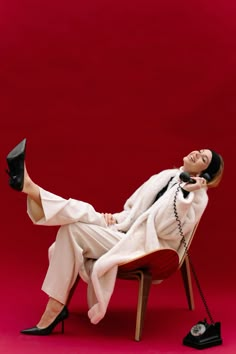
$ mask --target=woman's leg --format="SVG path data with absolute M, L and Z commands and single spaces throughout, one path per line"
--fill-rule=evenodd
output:
M 31 211 L 32 216 L 36 222 L 44 217 L 44 213 L 42 205 L 42 201 L 40 195 L 40 190 L 39 186 L 32 181 L 27 171 L 26 166 L 24 168 L 24 181 L 23 188 L 22 192 L 28 195 L 28 205 Z
M 46 203 L 41 196 L 42 189 L 35 183 L 30 178 L 24 162 L 25 152 L 25 139 L 9 153 L 7 157 L 7 161 L 9 169 L 8 173 L 10 177 L 9 182 L 11 187 L 26 194 L 28 198 L 28 207 L 30 210 L 30 215 L 35 223 L 51 225 L 50 222 L 46 224 L 48 214 L 45 215 L 45 204 L 48 211 L 52 220 L 52 225 L 61 225 L 75 222 L 80 220 L 86 224 L 87 228 L 89 223 L 94 223 L 101 226 L 106 226 L 103 215 L 95 211 L 91 205 L 73 200 L 64 200 L 45 191 L 44 198 L 46 194 Z M 36 328 L 29 329 L 21 332 L 28 334 L 46 334 L 46 332 L 41 332 L 37 329 L 44 328 L 48 328 L 47 334 L 51 332 L 52 327 L 50 326 L 54 321 L 54 325 L 66 318 L 67 314 L 63 314 L 62 311 L 68 297 L 68 294 L 80 271 L 85 274 L 86 273 L 83 269 L 84 265 L 84 260 L 83 255 L 86 254 L 96 258 L 104 253 L 113 246 L 112 242 L 108 245 L 97 242 L 96 252 L 91 252 L 92 248 L 84 243 L 84 248 L 77 246 L 77 253 L 75 250 L 75 241 L 73 247 L 68 247 L 69 250 L 66 255 L 68 262 L 65 262 L 67 272 L 61 273 L 57 271 L 61 263 L 61 256 L 64 251 L 64 247 L 60 248 L 59 240 L 55 245 L 59 244 L 53 255 L 43 287 L 50 297 L 45 311 Z M 67 237 L 68 240 L 72 239 L 72 233 L 69 229 L 73 227 L 69 224 L 60 230 L 62 234 L 66 234 L 65 229 L 68 229 L 71 237 Z M 50 284 L 54 270 L 57 282 L 55 288 Z M 62 209 L 58 219 L 53 216 Z M 114 241 L 113 239 L 114 244 L 119 241 L 119 237 Z M 50 211 L 51 207 L 53 207 L 55 214 Z M 78 207 L 78 213 L 74 214 Z M 62 238 L 58 234 L 58 239 Z M 60 270 L 63 270 L 61 266 Z
M 103 214 L 97 212 L 91 204 L 78 200 L 72 198 L 66 199 L 45 190 L 32 181 L 25 166 L 24 181 L 22 192 L 27 194 L 27 211 L 31 219 L 35 224 L 39 225 L 56 226 L 54 225 L 60 226 L 79 221 L 90 224 L 94 224 L 105 227 L 107 225 Z
M 111 229 L 78 222 L 63 226 L 59 229 L 55 243 L 53 245 L 49 250 L 49 256 L 50 262 L 48 270 L 41 289 L 50 297 L 44 313 L 37 325 L 38 328 L 45 328 L 52 323 L 67 303 L 70 291 L 78 276 L 78 274 L 87 282 L 89 282 L 89 270 L 87 266 L 90 259 L 97 259 L 118 243 L 123 236 L 124 235 Z

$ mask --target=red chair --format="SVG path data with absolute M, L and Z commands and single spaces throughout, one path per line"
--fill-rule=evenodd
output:
M 136 341 L 140 341 L 144 324 L 144 320 L 151 286 L 153 282 L 157 282 L 166 279 L 179 269 L 181 270 L 182 277 L 188 302 L 188 306 L 190 310 L 194 310 L 194 301 L 189 260 L 184 244 L 182 243 L 178 251 L 167 249 L 157 250 L 136 259 L 130 262 L 128 262 L 119 266 L 117 278 L 129 280 L 138 280 L 139 282 L 138 297 L 136 319 L 135 338 Z M 186 245 L 189 250 L 189 248 L 197 227 L 196 225 Z

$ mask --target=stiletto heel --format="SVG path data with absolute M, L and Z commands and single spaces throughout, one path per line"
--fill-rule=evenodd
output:
M 66 306 L 64 306 L 62 310 L 52 323 L 49 326 L 45 328 L 38 328 L 37 326 L 23 330 L 21 332 L 22 334 L 33 335 L 38 335 L 40 336 L 47 335 L 51 334 L 54 328 L 61 322 L 61 333 L 64 333 L 64 321 L 67 317 L 68 319 L 69 314 L 68 310 Z
M 9 185 L 14 189 L 18 191 L 22 191 L 24 183 L 24 165 L 25 157 L 26 143 L 26 139 L 23 139 L 21 142 L 10 151 L 6 158 L 9 170 L 6 170 L 10 178 L 9 179 Z

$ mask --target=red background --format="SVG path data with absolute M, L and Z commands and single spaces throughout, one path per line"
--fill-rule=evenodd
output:
M 24 274 L 22 286 L 29 290 L 32 276 L 37 278 L 35 290 L 39 291 L 47 266 L 47 248 L 55 237 L 55 229 L 34 227 L 26 215 L 25 195 L 15 192 L 8 187 L 5 158 L 10 149 L 23 138 L 27 138 L 27 167 L 32 178 L 44 188 L 62 196 L 78 198 L 93 204 L 98 211 L 107 212 L 120 211 L 126 198 L 151 175 L 163 169 L 181 165 L 183 156 L 193 149 L 212 148 L 221 153 L 225 161 L 224 178 L 219 188 L 209 191 L 210 200 L 192 245 L 192 252 L 196 266 L 201 272 L 201 276 L 216 286 L 225 279 L 224 286 L 231 291 L 233 285 L 231 277 L 235 275 L 235 187 L 235 133 L 234 124 L 236 109 L 236 3 L 230 0 L 187 1 L 163 0 L 108 0 L 72 1 L 37 0 L 31 1 L 1 0 L 0 5 L 0 107 L 1 125 L 0 154 L 0 175 L 2 214 L 1 254 L 2 280 Z

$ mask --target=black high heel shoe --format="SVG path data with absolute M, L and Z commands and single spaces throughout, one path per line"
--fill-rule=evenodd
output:
M 10 151 L 6 158 L 9 169 L 10 170 L 6 170 L 10 178 L 9 179 L 9 185 L 14 189 L 18 191 L 22 191 L 24 183 L 24 165 L 25 157 L 26 143 L 26 139 L 23 139 L 21 142 Z
M 62 326 L 61 327 L 61 333 L 64 333 L 64 321 L 67 317 L 68 319 L 69 314 L 68 310 L 66 306 L 64 306 L 62 310 L 56 318 L 48 327 L 44 328 L 38 328 L 37 326 L 27 329 L 21 331 L 20 333 L 30 335 L 35 335 L 42 336 L 51 334 L 54 328 L 61 322 Z

